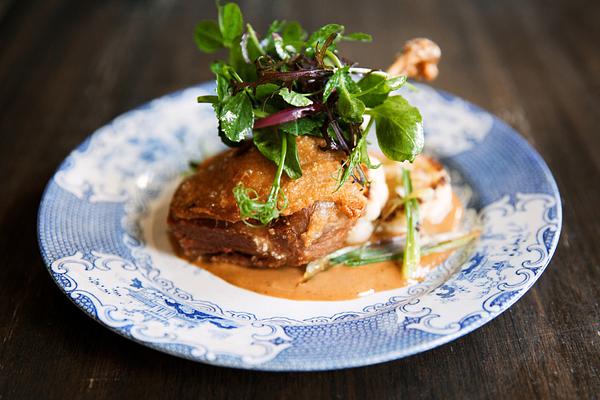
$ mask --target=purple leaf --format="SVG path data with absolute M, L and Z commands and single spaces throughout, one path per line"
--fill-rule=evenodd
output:
M 316 102 L 308 106 L 289 108 L 277 112 L 266 117 L 255 120 L 254 125 L 254 129 L 259 129 L 282 124 L 283 123 L 293 121 L 319 112 L 324 109 L 323 104 Z

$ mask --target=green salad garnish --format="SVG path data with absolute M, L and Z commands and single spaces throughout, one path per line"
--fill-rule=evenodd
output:
M 345 33 L 344 25 L 327 24 L 309 35 L 297 21 L 274 21 L 263 37 L 249 24 L 245 24 L 239 6 L 234 3 L 218 5 L 218 21 L 202 20 L 196 28 L 195 41 L 200 50 L 210 53 L 223 49 L 228 51 L 228 59 L 214 62 L 211 67 L 217 81 L 216 96 L 200 96 L 197 102 L 212 103 L 219 123 L 219 136 L 227 146 L 239 146 L 242 142 L 251 140 L 261 153 L 275 164 L 277 172 L 268 197 L 263 200 L 254 189 L 239 184 L 234 190 L 234 196 L 239 207 L 242 220 L 252 224 L 265 225 L 278 217 L 287 204 L 280 182 L 284 173 L 291 179 L 297 179 L 303 175 L 296 145 L 296 137 L 307 135 L 323 138 L 325 143 L 324 151 L 342 150 L 347 156 L 337 177 L 338 189 L 350 179 L 364 185 L 368 183 L 361 166 L 376 167 L 368 158 L 366 137 L 369 129 L 374 123 L 379 146 L 385 155 L 395 161 L 412 161 L 422 150 L 424 144 L 421 113 L 401 96 L 390 94 L 405 84 L 406 77 L 389 76 L 385 72 L 357 67 L 340 55 L 337 46 L 340 41 L 371 42 L 371 36 L 364 33 Z

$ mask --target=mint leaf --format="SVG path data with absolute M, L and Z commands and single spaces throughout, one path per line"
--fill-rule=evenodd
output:
M 402 96 L 389 97 L 385 102 L 375 108 L 371 109 L 370 113 L 375 120 L 376 128 L 376 134 L 379 145 L 384 155 L 393 160 L 398 161 L 412 161 L 423 150 L 424 140 L 422 122 L 422 118 L 417 108 L 413 107 Z
M 215 21 L 207 20 L 202 21 L 196 26 L 194 38 L 197 46 L 200 50 L 208 53 L 212 53 L 222 48 L 223 48 L 223 38 L 218 25 Z
M 246 93 L 242 91 L 231 97 L 227 97 L 223 103 L 218 116 L 221 130 L 228 139 L 233 142 L 239 142 L 252 134 L 252 130 L 254 121 L 254 115 L 251 102 Z
M 281 158 L 282 139 L 287 141 L 287 150 L 284 161 L 283 169 L 288 176 L 292 179 L 296 179 L 302 176 L 302 172 L 298 155 L 295 137 L 284 132 L 280 132 L 276 130 L 268 129 L 255 130 L 253 137 L 253 142 L 261 154 L 278 165 Z
M 280 89 L 278 93 L 286 102 L 294 106 L 300 107 L 304 106 L 308 106 L 314 102 L 304 94 L 298 93 L 294 91 L 290 91 L 288 88 L 284 87 L 284 88 Z
M 243 29 L 243 18 L 239 6 L 234 3 L 226 3 L 228 4 L 218 6 L 218 23 L 221 34 L 223 38 L 223 43 L 225 47 L 231 48 L 236 40 L 242 35 Z

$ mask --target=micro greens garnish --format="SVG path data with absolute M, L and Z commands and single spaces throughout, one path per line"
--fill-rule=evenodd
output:
M 420 112 L 400 96 L 390 94 L 404 85 L 407 78 L 389 76 L 383 72 L 354 66 L 339 54 L 337 44 L 342 40 L 366 42 L 371 41 L 371 36 L 364 33 L 345 34 L 344 25 L 328 24 L 308 35 L 298 22 L 274 21 L 262 38 L 250 24 L 245 24 L 239 7 L 234 3 L 218 4 L 218 21 L 202 20 L 195 30 L 195 41 L 201 51 L 211 53 L 224 49 L 228 50 L 228 61 L 215 61 L 211 67 L 217 82 L 216 95 L 198 97 L 198 102 L 212 104 L 219 123 L 219 136 L 227 146 L 239 146 L 242 142 L 251 138 L 259 151 L 276 165 L 277 173 L 267 200 L 263 201 L 255 190 L 239 185 L 235 187 L 234 194 L 242 220 L 257 225 L 265 225 L 278 217 L 287 204 L 281 185 L 282 171 L 291 179 L 296 179 L 302 175 L 295 137 L 309 135 L 323 138 L 326 144 L 323 150 L 342 150 L 347 156 L 338 173 L 338 189 L 352 177 L 352 181 L 367 184 L 362 165 L 372 168 L 366 148 L 367 129 L 361 127 L 366 114 L 371 117 L 369 129 L 374 122 L 380 148 L 387 157 L 396 161 L 412 160 L 423 148 L 422 122 Z

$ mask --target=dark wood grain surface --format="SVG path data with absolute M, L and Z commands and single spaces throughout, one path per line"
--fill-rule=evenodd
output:
M 210 78 L 207 66 L 212 57 L 198 53 L 190 37 L 197 20 L 215 16 L 213 1 L 136 0 L 134 1 L 49 0 L 39 1 L 0 1 L 0 399 L 131 398 L 300 398 L 304 399 L 473 398 L 600 398 L 600 70 L 600 1 L 444 1 L 362 1 L 334 0 L 271 1 L 249 0 L 240 2 L 246 17 L 262 31 L 273 18 L 298 19 L 310 29 L 331 21 L 344 23 L 350 30 L 372 32 L 375 44 L 345 46 L 345 54 L 364 65 L 385 67 L 407 37 L 428 36 L 440 44 L 444 52 L 440 78 L 434 85 L 464 97 L 496 114 L 520 131 L 544 157 L 556 177 L 564 203 L 564 223 L 559 247 L 549 267 L 532 290 L 500 317 L 469 335 L 440 348 L 405 359 L 369 367 L 318 373 L 262 373 L 213 367 L 182 360 L 139 346 L 102 328 L 73 306 L 52 282 L 39 256 L 36 234 L 36 215 L 43 188 L 60 162 L 85 137 L 117 115 L 148 100 Z

